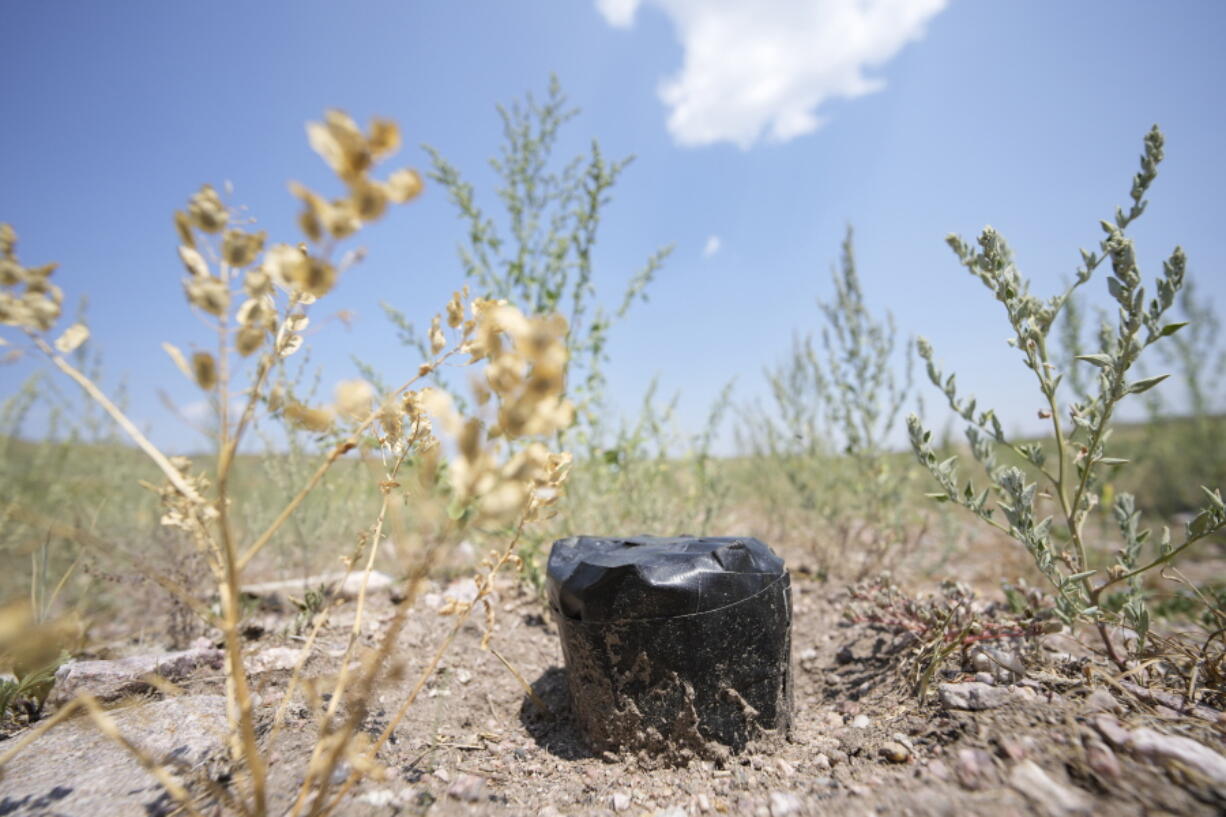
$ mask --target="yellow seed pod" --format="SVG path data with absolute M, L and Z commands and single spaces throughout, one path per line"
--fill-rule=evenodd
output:
M 235 343 L 236 348 L 240 355 L 245 357 L 250 355 L 259 349 L 262 345 L 264 341 L 266 332 L 261 328 L 254 326 L 242 326 L 237 333 Z
M 446 345 L 446 339 L 441 329 L 441 316 L 435 315 L 432 320 L 429 332 L 429 336 L 431 344 L 431 350 L 432 354 L 436 355 L 440 353 Z
M 26 271 L 16 260 L 6 257 L 0 259 L 0 284 L 7 286 L 14 286 L 24 281 L 28 275 Z
M 181 245 L 187 246 L 195 248 L 195 240 L 190 221 L 186 213 L 177 209 L 174 213 L 174 222 L 176 231 Z
M 296 289 L 316 297 L 321 297 L 329 292 L 335 284 L 337 275 L 335 267 L 322 259 L 314 257 L 308 257 L 304 263 L 291 268 L 289 282 Z
M 321 212 L 321 219 L 324 226 L 331 235 L 336 238 L 345 238 L 359 230 L 361 226 L 361 220 L 353 202 L 347 199 L 338 199 L 330 203 L 325 210 Z
M 457 291 L 453 294 L 446 307 L 448 324 L 451 328 L 456 329 L 460 327 L 464 321 L 464 314 L 461 293 Z
M 373 118 L 369 131 L 369 149 L 375 158 L 383 158 L 397 151 L 401 145 L 401 136 L 398 126 L 392 121 L 379 118 Z
M 388 192 L 382 184 L 371 181 L 364 177 L 360 177 L 350 186 L 351 192 L 350 203 L 359 218 L 363 221 L 373 221 L 381 217 L 386 210 L 389 198 Z
M 192 368 L 194 379 L 201 388 L 206 391 L 210 391 L 217 385 L 217 372 L 216 361 L 210 353 L 201 351 L 192 354 Z
M 270 275 L 262 268 L 255 268 L 247 272 L 244 279 L 244 290 L 253 298 L 271 294 L 272 290 L 272 280 Z
M 395 172 L 390 176 L 387 182 L 387 189 L 392 202 L 399 204 L 405 203 L 420 195 L 424 187 L 421 177 L 414 169 L 403 169 Z
M 185 244 L 178 247 L 178 254 L 188 272 L 196 277 L 203 278 L 209 277 L 210 273 L 206 262 L 202 255 L 192 246 Z
M 291 403 L 285 407 L 284 412 L 285 417 L 298 426 L 307 430 L 318 432 L 327 431 L 331 426 L 333 417 L 331 411 L 323 408 L 310 408 L 298 403 Z
M 194 306 L 219 317 L 225 314 L 229 303 L 229 291 L 221 280 L 211 277 L 203 278 L 194 277 L 186 280 L 184 284 L 188 300 Z
M 253 263 L 257 256 L 262 251 L 266 236 L 264 231 L 257 233 L 248 233 L 238 230 L 227 230 L 223 238 L 222 253 L 225 262 L 236 267 L 245 267 Z
M 206 184 L 189 200 L 188 213 L 188 219 L 196 228 L 209 233 L 217 233 L 224 228 L 228 220 L 228 213 L 215 189 L 210 185 Z

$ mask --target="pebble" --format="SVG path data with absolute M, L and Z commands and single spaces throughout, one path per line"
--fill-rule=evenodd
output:
M 1091 770 L 1101 777 L 1111 780 L 1119 779 L 1121 773 L 1121 768 L 1118 759 L 1113 751 L 1101 741 L 1091 738 L 1086 740 L 1086 760 Z
M 966 682 L 962 683 L 943 683 L 938 686 L 938 695 L 944 708 L 977 711 L 995 708 L 1003 705 L 1009 700 L 1009 692 L 1002 688 L 977 682 Z
M 699 793 L 695 798 L 697 807 L 701 813 L 709 813 L 711 809 L 711 801 L 707 794 L 703 793 Z
M 1011 760 L 1017 761 L 1025 758 L 1028 752 L 1028 746 L 1023 740 L 1011 737 L 1002 737 L 999 741 L 1000 747 L 1004 754 Z
M 934 759 L 927 764 L 928 772 L 937 779 L 943 782 L 947 782 L 951 777 L 949 768 L 942 760 Z
M 473 774 L 463 773 L 447 788 L 447 795 L 463 802 L 474 803 L 480 800 L 484 792 L 486 782 L 485 778 Z
M 975 682 L 986 684 L 990 686 L 995 684 L 995 678 L 990 672 L 980 671 L 975 674 L 974 678 Z
M 1127 742 L 1128 748 L 1137 755 L 1163 763 L 1173 762 L 1195 773 L 1217 786 L 1226 786 L 1226 757 L 1190 738 L 1163 734 L 1149 728 L 1144 727 L 1132 731 Z
M 862 729 L 867 728 L 870 724 L 870 720 L 867 715 L 859 714 L 853 718 L 850 724 L 851 727 L 857 729 Z
M 465 685 L 469 684 L 473 679 L 472 673 L 466 669 L 461 668 L 456 671 L 455 675 L 456 679 L 460 684 Z
M 789 778 L 794 776 L 796 771 L 794 767 L 784 759 L 780 758 L 775 762 L 782 777 Z
M 956 770 L 956 775 L 960 783 L 968 789 L 976 789 L 981 787 L 993 771 L 992 758 L 982 749 L 965 748 L 958 751 Z
M 800 812 L 802 808 L 802 802 L 796 794 L 781 792 L 772 792 L 770 795 L 770 812 L 771 817 L 789 817 Z
M 1100 688 L 1091 693 L 1084 701 L 1082 705 L 1082 712 L 1086 714 L 1092 714 L 1102 712 L 1114 712 L 1118 710 L 1119 704 L 1114 696 L 1109 692 Z
M 831 767 L 831 762 L 829 757 L 823 753 L 818 753 L 814 759 L 814 765 L 819 770 L 829 770 Z
M 1044 813 L 1058 817 L 1092 814 L 1092 801 L 1088 796 L 1076 788 L 1057 782 L 1033 761 L 1023 760 L 1016 765 L 1010 775 L 1009 782 L 1016 790 L 1033 803 Z
M 619 791 L 611 794 L 611 806 L 615 812 L 621 812 L 629 809 L 631 804 L 631 795 L 625 792 Z
M 1109 715 L 1099 715 L 1094 720 L 1094 726 L 1108 742 L 1118 748 L 1123 746 L 1128 742 L 1129 736 L 1128 730 L 1124 729 L 1115 718 Z
M 886 741 L 879 748 L 879 753 L 882 758 L 892 763 L 904 763 L 908 761 L 911 755 L 907 747 L 896 741 Z

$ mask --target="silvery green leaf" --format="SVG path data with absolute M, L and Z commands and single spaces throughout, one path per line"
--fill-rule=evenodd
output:
M 1189 538 L 1197 538 L 1206 534 L 1212 529 L 1213 521 L 1213 515 L 1208 511 L 1203 511 L 1188 524 L 1188 534 Z
M 1201 486 L 1202 491 L 1207 495 L 1212 506 L 1220 512 L 1226 512 L 1226 502 L 1224 502 L 1219 490 L 1212 490 L 1204 486 Z
M 1094 570 L 1089 570 L 1069 575 L 1066 580 L 1070 583 L 1079 581 L 1083 579 L 1094 575 L 1098 571 Z
M 1075 356 L 1076 360 L 1087 362 L 1099 367 L 1106 367 L 1112 364 L 1112 358 L 1106 354 L 1089 354 L 1087 355 L 1079 355 Z
M 1187 322 L 1177 322 L 1179 323 L 1166 324 L 1161 330 L 1159 334 L 1160 337 L 1166 337 L 1175 334 L 1180 329 L 1187 325 Z
M 1126 387 L 1125 393 L 1132 394 L 1139 394 L 1144 392 L 1155 386 L 1170 376 L 1166 374 L 1148 378 L 1133 382 Z
M 1127 459 L 1111 457 L 1103 457 L 1096 461 L 1100 464 L 1112 466 L 1125 464 L 1129 462 Z
M 946 493 L 940 492 L 935 493 L 926 493 L 925 496 L 938 502 L 947 502 L 951 499 Z

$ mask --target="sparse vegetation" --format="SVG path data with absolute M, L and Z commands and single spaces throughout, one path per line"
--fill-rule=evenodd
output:
M 974 246 L 951 236 L 956 257 L 1004 305 L 1016 348 L 1045 401 L 1049 436 L 1010 440 L 999 415 L 963 394 L 924 339 L 914 344 L 954 415 L 966 423 L 966 447 L 939 443 L 915 414 L 905 422 L 914 457 L 892 447 L 911 393 L 911 343 L 902 349 L 892 317 L 866 304 L 849 229 L 828 297 L 783 361 L 765 369 L 770 405 L 744 402 L 729 381 L 698 430 L 681 428 L 654 383 L 630 419 L 605 412 L 610 328 L 646 292 L 669 250 L 654 252 L 608 305 L 597 296 L 594 252 L 601 216 L 628 160 L 607 161 L 599 148 L 557 167 L 558 131 L 575 116 L 555 79 L 545 97 L 500 109 L 505 143 L 494 164 L 504 213 L 488 215 L 465 176 L 435 149 L 429 176 L 458 208 L 466 237 L 459 250 L 463 285 L 423 329 L 390 304 L 385 310 L 420 357 L 405 371 L 384 373 L 358 362 L 363 378 L 327 385 L 311 366 L 304 334 L 316 305 L 361 257 L 346 249 L 361 230 L 422 193 L 416 171 L 374 172 L 401 144 L 396 124 L 376 118 L 365 131 L 339 110 L 308 126 L 309 142 L 338 179 L 336 198 L 293 183 L 301 234 L 274 244 L 227 195 L 205 184 L 175 217 L 187 304 L 215 333 L 209 349 L 161 346 L 213 411 L 199 428 L 210 449 L 190 458 L 166 455 L 127 414 L 122 388 L 107 381 L 84 315 L 66 328 L 52 266 L 25 267 L 11 226 L 0 227 L 0 317 L 12 348 L 49 364 L 0 404 L 0 672 L 0 769 L 42 735 L 79 713 L 139 761 L 183 813 L 335 815 L 393 775 L 418 783 L 423 759 L 441 751 L 485 752 L 498 763 L 536 763 L 490 730 L 507 730 L 507 713 L 486 693 L 479 716 L 411 718 L 467 684 L 486 653 L 500 678 L 524 697 L 518 728 L 560 758 L 573 749 L 553 733 L 564 723 L 545 660 L 534 683 L 518 669 L 517 647 L 555 643 L 541 598 L 543 556 L 554 537 L 582 533 L 758 535 L 790 558 L 797 614 L 809 616 L 796 644 L 800 669 L 826 660 L 820 679 L 797 684 L 830 719 L 785 749 L 792 762 L 826 746 L 805 779 L 877 753 L 830 749 L 828 733 L 854 726 L 858 702 L 895 677 L 922 725 L 882 754 L 897 764 L 956 739 L 931 727 L 936 688 L 955 678 L 1080 693 L 1096 678 L 1173 711 L 1226 703 L 1226 590 L 1219 579 L 1187 576 L 1226 526 L 1226 507 L 1216 489 L 1172 538 L 1170 516 L 1187 510 L 1188 484 L 1222 476 L 1220 402 L 1209 381 L 1220 354 L 1216 314 L 1191 294 L 1182 250 L 1172 252 L 1148 300 L 1127 228 L 1142 214 L 1164 150 L 1160 131 L 1150 131 L 1127 211 L 1119 210 L 1065 292 L 1045 300 L 1031 294 L 1002 237 L 987 227 Z M 47 704 L 61 661 L 147 641 L 166 649 L 220 653 L 228 719 L 223 768 L 173 770 L 123 735 L 112 702 L 86 695 Z M 1080 289 L 1106 261 L 1115 319 L 1103 324 L 1094 353 L 1084 350 Z M 1153 345 L 1179 374 L 1191 411 L 1182 418 L 1155 395 L 1164 375 L 1138 374 Z M 256 680 L 254 640 L 270 627 L 295 658 L 275 681 Z M 1075 640 L 1083 629 L 1098 632 L 1105 658 L 1041 651 L 1046 636 Z M 304 581 L 281 600 L 258 599 L 243 590 L 253 576 Z M 1146 424 L 1117 424 L 1117 407 L 1132 394 L 1150 399 Z M 832 644 L 845 626 L 873 645 L 868 656 Z M 182 695 L 177 680 L 142 678 L 152 696 Z M 966 536 L 965 553 L 987 564 L 973 580 L 954 553 Z M 956 526 L 955 505 L 986 523 L 983 534 Z M 279 754 L 279 739 L 294 731 L 307 735 L 296 753 Z M 967 480 L 957 464 L 969 452 L 987 477 Z M 935 510 L 918 483 L 923 468 L 938 481 Z M 425 789 L 401 805 L 425 813 L 435 797 Z M 391 748 L 412 721 L 421 746 Z M 460 784 L 441 777 L 453 799 L 475 802 Z M 732 413 L 738 454 L 719 435 Z M 836 668 L 859 664 L 859 676 L 841 681 Z M 375 602 L 374 582 L 385 580 L 395 589 Z M 345 581 L 318 579 L 339 561 Z M 476 651 L 455 658 L 448 650 L 467 641 Z

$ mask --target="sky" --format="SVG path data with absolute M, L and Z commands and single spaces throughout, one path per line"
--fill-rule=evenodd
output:
M 0 220 L 14 224 L 24 264 L 60 263 L 55 279 L 72 303 L 88 293 L 89 346 L 102 355 L 104 386 L 125 386 L 130 414 L 161 444 L 176 451 L 197 448 L 201 440 L 160 402 L 160 390 L 191 414 L 201 398 L 158 347 L 165 340 L 187 350 L 208 343 L 207 331 L 185 306 L 171 216 L 202 183 L 233 183 L 232 201 L 246 206 L 276 241 L 298 241 L 288 180 L 340 192 L 307 144 L 303 127 L 330 107 L 399 122 L 406 144 L 389 166 L 429 167 L 423 144 L 433 145 L 470 179 L 487 211 L 498 211 L 488 160 L 501 145 L 496 105 L 544 91 L 553 72 L 580 113 L 562 132 L 561 157 L 583 152 L 595 137 L 608 157 L 636 156 L 611 195 L 595 256 L 597 283 L 609 303 L 653 250 L 675 246 L 648 295 L 611 333 L 608 371 L 612 411 L 631 414 L 654 377 L 662 395 L 679 394 L 678 425 L 696 432 L 719 390 L 733 377 L 739 404 L 765 398 L 762 368 L 785 358 L 794 334 L 821 331 L 817 300 L 833 297 L 830 273 L 848 224 L 855 228 L 859 272 L 870 310 L 893 314 L 901 337 L 926 336 L 946 370 L 1014 428 L 1036 428 L 1037 393 L 1012 349 L 1001 305 L 957 264 L 943 238 L 952 231 L 972 239 L 986 223 L 1005 234 L 1036 293 L 1053 293 L 1074 274 L 1080 248 L 1097 248 L 1100 220 L 1125 201 L 1146 130 L 1158 122 L 1166 133 L 1166 160 L 1150 195 L 1150 209 L 1132 230 L 1147 279 L 1180 243 L 1202 297 L 1226 305 L 1220 199 L 1226 183 L 1223 155 L 1226 5 L 1213 1 L 1170 4 L 1088 0 L 594 0 L 402 2 L 89 3 L 46 1 L 7 4 L 0 40 L 5 127 L 0 128 Z M 310 358 L 324 388 L 355 375 L 354 356 L 398 382 L 418 364 L 381 312 L 382 300 L 424 323 L 464 281 L 455 251 L 465 232 L 443 190 L 429 185 L 422 197 L 362 231 L 367 258 L 316 308 Z M 12 393 L 41 362 L 30 354 L 0 367 L 0 399 Z M 918 386 L 936 423 L 939 393 L 923 381 Z M 1105 281 L 1096 276 L 1087 292 L 1105 304 Z M 21 340 L 8 326 L 0 329 L 12 349 Z

